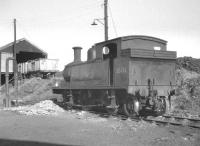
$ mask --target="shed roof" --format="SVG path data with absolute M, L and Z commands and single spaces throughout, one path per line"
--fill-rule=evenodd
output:
M 16 41 L 16 46 L 15 44 L 16 49 L 16 53 L 23 52 L 28 52 L 41 53 L 42 55 L 47 57 L 47 53 L 35 45 L 31 43 L 31 42 L 24 38 L 17 40 Z M 7 52 L 11 53 L 13 52 L 12 48 L 13 50 L 13 46 L 14 42 L 12 42 L 4 46 L 0 47 L 0 52 Z

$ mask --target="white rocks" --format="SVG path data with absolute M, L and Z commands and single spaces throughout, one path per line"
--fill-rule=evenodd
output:
M 28 115 L 58 115 L 59 113 L 63 113 L 64 111 L 63 109 L 55 104 L 50 100 L 44 100 L 46 101 L 42 101 L 33 105 L 19 106 L 17 107 L 5 108 L 2 110 L 6 110 L 18 112 L 18 113 Z

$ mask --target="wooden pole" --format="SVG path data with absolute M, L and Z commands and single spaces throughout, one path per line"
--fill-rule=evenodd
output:
M 1 86 L 1 74 L 2 76 L 1 71 L 1 51 L 0 54 L 0 88 Z M 1 92 L 1 91 L 0 90 L 0 92 Z
M 17 100 L 18 92 L 18 79 L 17 70 L 18 72 L 17 68 L 17 64 L 16 51 L 16 19 L 14 19 L 14 37 L 13 52 L 13 59 L 14 57 L 13 66 L 14 79 L 15 93 L 15 97 Z
M 105 41 L 109 40 L 108 39 L 108 7 L 107 9 L 108 4 L 108 0 L 104 0 L 104 23 L 105 37 Z

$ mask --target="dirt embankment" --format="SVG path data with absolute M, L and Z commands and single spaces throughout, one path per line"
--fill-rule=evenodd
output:
M 30 79 L 26 79 L 19 82 L 17 98 L 20 101 L 24 104 L 31 104 L 36 103 L 41 101 L 50 99 L 55 98 L 60 95 L 53 94 L 52 91 L 52 86 L 54 85 L 55 81 L 55 79 L 46 79 L 36 78 L 32 78 Z M 12 99 L 16 99 L 16 92 L 14 88 L 13 87 L 9 89 L 10 98 Z M 3 103 L 3 98 L 7 97 L 6 96 L 5 93 L 5 88 L 2 88 L 2 94 L 0 98 L 0 103 L 1 107 Z
M 176 96 L 173 97 L 172 102 L 172 112 L 175 114 L 181 114 L 188 117 L 192 115 L 200 116 L 200 60 L 189 57 L 182 57 L 184 58 L 179 58 L 177 59 L 176 68 L 176 85 L 177 83 L 176 90 Z
M 179 69 L 183 68 L 189 71 L 193 71 L 199 73 L 200 73 L 200 59 L 198 59 L 190 57 L 179 57 L 178 59 L 177 57 L 176 64 L 177 69 Z

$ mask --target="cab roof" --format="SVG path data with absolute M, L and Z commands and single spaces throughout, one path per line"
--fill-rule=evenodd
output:
M 96 45 L 106 42 L 117 40 L 125 41 L 130 40 L 139 39 L 144 40 L 148 40 L 158 42 L 166 45 L 167 43 L 168 42 L 162 39 L 150 36 L 140 35 L 131 35 L 129 36 L 125 36 L 112 39 L 107 41 L 103 41 L 98 43 L 96 43 Z

